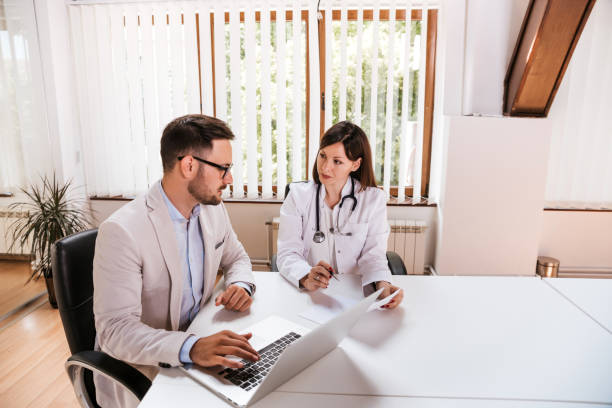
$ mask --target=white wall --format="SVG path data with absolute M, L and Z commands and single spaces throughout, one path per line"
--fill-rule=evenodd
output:
M 267 259 L 267 254 L 268 230 L 264 223 L 279 215 L 281 204 L 258 204 L 234 202 L 225 202 L 235 231 L 252 259 Z M 433 264 L 435 251 L 436 207 L 387 206 L 388 219 L 399 219 L 422 220 L 427 223 L 427 230 L 425 234 L 425 265 Z
M 469 114 L 502 115 L 503 99 L 503 84 L 507 69 L 528 4 L 530 0 L 468 0 L 465 21 L 465 55 L 463 97 L 463 114 Z M 461 20 L 462 16 L 457 16 L 457 21 Z
M 462 114 L 463 92 L 463 78 L 465 39 L 466 0 L 445 0 L 440 13 L 440 32 L 439 53 L 435 56 L 438 63 L 436 67 L 436 95 L 440 90 L 444 93 L 440 98 L 443 104 L 443 112 L 439 111 L 440 104 L 436 98 L 436 112 L 454 116 Z
M 598 269 L 612 271 L 612 212 L 570 211 L 544 211 L 543 220 L 543 232 L 539 247 L 539 255 L 551 256 L 560 260 L 560 270 L 569 270 L 587 272 L 591 269 Z
M 515 269 L 532 273 L 536 255 L 551 255 L 561 260 L 561 268 L 582 269 L 586 271 L 590 268 L 612 269 L 612 237 L 608 231 L 612 231 L 612 213 L 582 212 L 545 212 L 529 203 L 540 200 L 545 188 L 539 183 L 547 174 L 539 165 L 549 160 L 544 151 L 549 149 L 540 136 L 537 122 L 526 122 L 521 131 L 526 137 L 502 139 L 500 134 L 507 134 L 506 121 L 491 134 L 482 134 L 477 125 L 459 125 L 455 118 L 445 118 L 437 128 L 453 124 L 454 129 L 444 129 L 444 134 L 451 138 L 449 146 L 442 142 L 435 159 L 441 162 L 441 174 L 436 176 L 443 184 L 440 194 L 448 197 L 439 207 L 436 247 L 436 264 L 439 273 L 476 273 L 486 262 L 502 266 L 484 273 L 517 273 Z M 447 0 L 442 14 L 443 28 L 441 43 L 445 48 L 444 62 L 435 88 L 443 90 L 443 114 L 450 116 L 478 113 L 486 115 L 501 115 L 503 103 L 503 82 L 529 0 Z M 537 168 L 531 168 L 533 176 L 526 174 L 518 175 L 507 174 L 505 184 L 517 187 L 526 186 L 518 196 L 510 197 L 508 189 L 484 188 L 482 176 L 466 177 L 464 170 L 478 168 L 484 173 L 496 174 L 503 171 L 503 166 L 515 166 L 524 169 L 527 162 L 537 162 Z M 517 153 L 509 157 L 506 150 L 510 141 L 521 144 L 527 158 Z M 491 202 L 496 202 L 490 209 L 473 198 L 473 191 L 478 191 Z M 520 220 L 526 209 L 525 205 L 530 205 L 528 213 L 537 224 L 529 225 Z M 501 234 L 508 220 L 519 220 L 517 227 L 506 225 L 512 231 Z M 524 254 L 515 260 L 508 259 L 508 253 Z M 478 145 L 474 151 L 464 151 L 475 141 Z M 532 148 L 541 153 L 540 161 L 534 156 Z M 517 205 L 507 205 L 509 197 Z M 459 191 L 446 190 L 449 186 Z
M 225 203 L 234 229 L 250 257 L 259 260 L 268 259 L 268 229 L 265 222 L 279 216 L 280 204 L 265 204 L 243 203 L 233 201 Z M 425 237 L 425 264 L 433 264 L 435 251 L 436 227 L 436 207 L 388 206 L 388 219 L 401 219 L 422 220 L 426 221 L 428 227 Z M 116 201 L 94 200 L 90 203 L 95 213 L 97 226 L 116 210 L 126 203 L 125 201 Z
M 543 119 L 461 117 L 449 117 L 446 122 L 446 165 L 440 203 L 438 207 L 438 232 L 435 262 L 436 271 L 442 275 L 534 275 L 541 232 L 550 128 L 550 123 Z

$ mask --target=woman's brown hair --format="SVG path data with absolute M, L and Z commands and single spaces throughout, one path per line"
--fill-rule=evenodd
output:
M 361 191 L 368 187 L 377 187 L 372 162 L 372 156 L 369 142 L 365 133 L 360 127 L 348 121 L 343 121 L 335 124 L 326 131 L 321 140 L 319 149 L 321 149 L 339 142 L 343 144 L 346 156 L 350 161 L 355 161 L 361 158 L 361 166 L 355 171 L 349 175 L 359 181 L 361 185 Z M 320 185 L 320 181 L 317 169 L 317 161 L 315 161 L 313 168 L 313 178 L 316 183 Z

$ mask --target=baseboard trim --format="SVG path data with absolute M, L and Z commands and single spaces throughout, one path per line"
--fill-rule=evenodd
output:
M 12 254 L 0 253 L 0 261 L 30 261 L 34 258 L 29 254 Z
M 559 268 L 558 277 L 569 278 L 605 278 L 612 279 L 612 267 L 579 267 L 568 266 Z

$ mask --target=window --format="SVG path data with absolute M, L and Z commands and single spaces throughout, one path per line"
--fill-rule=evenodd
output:
M 416 183 L 421 196 L 426 196 L 428 186 L 432 130 L 434 78 L 437 20 L 437 10 L 428 10 L 427 24 L 422 19 L 422 10 L 383 10 L 369 9 L 361 10 L 333 9 L 331 14 L 324 11 L 323 26 L 321 38 L 321 49 L 325 50 L 322 68 L 326 110 L 322 112 L 326 128 L 340 120 L 348 119 L 360 125 L 370 138 L 377 181 L 392 195 L 401 199 L 413 196 L 413 187 Z M 330 67 L 325 65 L 328 60 L 332 62 Z
M 360 124 L 371 138 L 376 155 L 376 174 L 381 185 L 392 195 L 411 196 L 415 185 L 418 193 L 424 195 L 427 188 L 431 134 L 437 10 L 427 10 L 428 22 L 421 22 L 422 10 L 321 10 L 321 20 L 313 6 L 309 9 L 239 9 L 236 2 L 226 4 L 207 2 L 177 4 L 173 2 L 156 4 L 140 3 L 97 5 L 73 5 L 69 6 L 78 82 L 80 111 L 88 189 L 91 196 L 131 196 L 144 191 L 162 175 L 159 154 L 159 139 L 164 126 L 173 118 L 188 113 L 201 112 L 226 120 L 236 135 L 234 143 L 234 185 L 225 192 L 225 197 L 272 198 L 275 192 L 282 196 L 286 182 L 309 178 L 319 139 L 328 126 L 345 118 Z
M 0 0 L 0 124 L 0 138 L 2 145 L 0 149 L 0 196 L 8 196 L 37 178 L 38 174 L 47 170 L 51 167 L 43 92 L 33 3 L 10 0 Z

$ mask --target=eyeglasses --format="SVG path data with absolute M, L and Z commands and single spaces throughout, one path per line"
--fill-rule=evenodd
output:
M 193 158 L 198 161 L 207 164 L 220 170 L 223 170 L 222 178 L 225 178 L 227 174 L 231 169 L 233 165 L 233 163 L 227 166 L 223 166 L 213 162 L 208 161 L 192 155 Z M 178 160 L 180 161 L 186 156 L 177 156 Z

